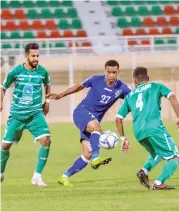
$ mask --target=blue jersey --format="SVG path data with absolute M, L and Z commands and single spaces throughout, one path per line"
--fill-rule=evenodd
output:
M 90 87 L 90 89 L 87 94 L 85 98 L 82 101 L 77 107 L 77 108 L 81 108 L 82 107 L 87 109 L 92 112 L 93 116 L 94 115 L 100 122 L 103 117 L 105 113 L 119 98 L 123 99 L 129 94 L 131 90 L 128 86 L 118 79 L 116 80 L 115 84 L 111 87 L 109 87 L 106 83 L 106 79 L 105 75 L 97 75 L 91 77 L 81 84 L 86 88 Z

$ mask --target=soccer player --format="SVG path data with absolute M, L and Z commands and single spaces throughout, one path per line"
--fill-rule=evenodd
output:
M 119 65 L 117 61 L 113 60 L 108 60 L 105 65 L 105 75 L 101 75 L 99 76 L 95 75 L 91 77 L 81 84 L 77 84 L 62 93 L 58 94 L 50 94 L 46 96 L 50 98 L 58 100 L 64 97 L 73 93 L 78 92 L 86 88 L 90 88 L 87 95 L 81 102 L 74 111 L 73 118 L 75 124 L 80 131 L 80 141 L 82 144 L 82 155 L 76 159 L 74 163 L 63 175 L 63 176 L 58 178 L 59 183 L 65 186 L 72 186 L 69 180 L 69 177 L 86 167 L 92 157 L 91 165 L 93 169 L 97 169 L 100 165 L 107 164 L 113 159 L 109 157 L 100 157 L 99 151 L 100 149 L 99 140 L 102 130 L 100 123 L 106 112 L 119 98 L 123 99 L 130 91 L 126 84 L 125 84 L 117 78 L 119 73 Z
M 152 186 L 152 190 L 164 190 L 175 189 L 175 187 L 164 184 L 165 181 L 171 177 L 177 168 L 179 164 L 179 153 L 173 139 L 166 129 L 162 122 L 161 117 L 161 98 L 163 97 L 168 98 L 172 107 L 176 114 L 177 118 L 176 124 L 179 129 L 179 105 L 176 97 L 174 93 L 168 88 L 162 84 L 149 82 L 149 78 L 147 69 L 143 67 L 137 67 L 133 73 L 133 79 L 136 87 L 124 100 L 122 105 L 119 110 L 117 114 L 116 123 L 119 133 L 123 142 L 122 146 L 122 150 L 127 153 L 130 145 L 130 143 L 125 136 L 124 132 L 123 121 L 122 121 L 130 111 L 132 113 L 133 121 L 133 128 L 135 136 L 139 143 L 148 151 L 150 155 L 143 168 L 137 173 L 137 177 L 138 177 L 142 185 L 150 188 L 148 176 L 148 172 L 152 170 L 161 160 L 166 160 L 164 167 L 157 179 Z
M 6 91 L 13 82 L 15 86 L 13 94 L 13 98 L 12 103 L 10 109 L 10 113 L 2 142 L 1 151 L 1 183 L 4 179 L 4 173 L 6 165 L 10 155 L 10 149 L 13 144 L 17 144 L 21 138 L 22 134 L 25 129 L 29 130 L 33 136 L 35 140 L 40 142 L 40 146 L 37 157 L 37 162 L 35 171 L 31 181 L 32 184 L 39 186 L 47 186 L 43 181 L 41 175 L 47 161 L 50 147 L 50 131 L 44 116 L 49 112 L 49 99 L 46 99 L 45 103 L 42 106 L 42 84 L 44 84 L 45 90 L 45 94 L 48 94 L 50 91 L 50 78 L 47 70 L 38 64 L 39 60 L 39 45 L 35 43 L 28 43 L 25 48 L 25 54 L 26 62 L 17 66 L 10 72 L 8 74 L 1 86 L 1 97 L 0 112 L 3 108 L 3 101 Z

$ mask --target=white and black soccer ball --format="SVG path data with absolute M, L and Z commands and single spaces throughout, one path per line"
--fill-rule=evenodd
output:
M 105 149 L 112 149 L 116 147 L 118 143 L 118 137 L 116 133 L 111 131 L 104 131 L 101 135 L 100 137 L 100 141 L 99 142 L 101 147 Z

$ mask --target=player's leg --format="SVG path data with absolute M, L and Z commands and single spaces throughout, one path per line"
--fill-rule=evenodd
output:
M 153 188 L 155 190 L 165 190 L 174 189 L 175 187 L 164 184 L 166 180 L 168 180 L 175 172 L 179 164 L 179 153 L 177 148 L 172 137 L 166 132 L 162 133 L 160 133 L 156 136 L 154 136 L 150 137 L 150 141 L 159 156 L 163 158 L 168 161 L 164 164 L 164 165 L 162 170 L 159 176 L 155 182 L 154 181 Z
M 50 131 L 44 116 L 43 113 L 39 113 L 32 117 L 32 118 L 26 125 L 26 127 L 31 133 L 34 137 L 36 142 L 37 140 L 40 142 L 40 146 L 37 155 L 37 159 L 36 168 L 33 176 L 31 181 L 32 183 L 33 184 L 39 186 L 47 186 L 43 181 L 41 175 L 45 167 L 46 163 L 47 162 L 50 148 L 51 141 L 50 138 Z
M 58 179 L 58 183 L 62 184 L 60 185 L 68 186 L 72 186 L 72 185 L 69 180 L 70 177 L 82 170 L 87 166 L 91 158 L 90 148 L 89 141 L 85 140 L 83 140 L 82 143 L 82 155 L 77 158 L 74 162 L 72 166 L 60 177 Z
M 19 141 L 22 135 L 23 129 L 24 131 L 25 125 L 20 121 L 15 119 L 14 117 L 10 116 L 7 122 L 7 123 L 4 135 L 2 142 L 1 149 L 1 174 L 0 172 L 1 178 L 1 183 L 4 179 L 4 173 L 7 163 L 8 160 L 10 156 L 10 149 L 12 145 L 13 144 L 17 144 Z

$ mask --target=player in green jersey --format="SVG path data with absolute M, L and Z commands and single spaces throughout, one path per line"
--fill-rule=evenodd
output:
M 36 169 L 32 178 L 31 183 L 38 186 L 47 186 L 43 181 L 41 175 L 46 163 L 48 157 L 50 146 L 50 131 L 46 122 L 44 114 L 46 115 L 49 111 L 49 101 L 47 98 L 44 104 L 42 104 L 42 84 L 44 84 L 45 94 L 48 94 L 50 91 L 50 78 L 47 70 L 38 64 L 39 60 L 39 45 L 35 43 L 28 43 L 25 48 L 25 54 L 26 62 L 17 66 L 10 72 L 8 74 L 1 86 L 1 97 L 0 112 L 3 108 L 3 101 L 6 91 L 13 82 L 14 86 L 13 98 L 12 103 L 10 109 L 10 114 L 7 123 L 4 135 L 2 142 L 1 151 L 1 183 L 4 179 L 4 173 L 6 165 L 10 155 L 10 149 L 13 144 L 17 144 L 21 138 L 24 129 L 28 129 L 33 136 L 35 141 L 40 141 L 40 147 L 38 153 Z
M 179 105 L 176 97 L 172 91 L 162 84 L 149 82 L 149 78 L 148 73 L 146 68 L 142 67 L 139 67 L 134 70 L 133 77 L 134 82 L 136 87 L 125 99 L 117 114 L 116 123 L 119 133 L 123 142 L 122 146 L 122 150 L 127 153 L 130 145 L 130 143 L 127 139 L 124 134 L 123 120 L 130 111 L 132 113 L 133 121 L 133 130 L 136 138 L 141 145 L 148 151 L 150 155 L 147 161 L 142 169 L 137 173 L 137 177 L 138 177 L 142 185 L 150 188 L 148 176 L 148 172 L 152 170 L 161 160 L 166 160 L 165 164 L 162 171 L 157 179 L 152 186 L 152 190 L 163 190 L 174 189 L 175 187 L 164 184 L 164 182 L 172 176 L 179 164 L 179 153 L 173 139 L 166 129 L 162 122 L 161 117 L 161 98 L 164 97 L 168 98 L 174 111 L 175 111 L 177 118 L 176 124 L 179 129 Z

